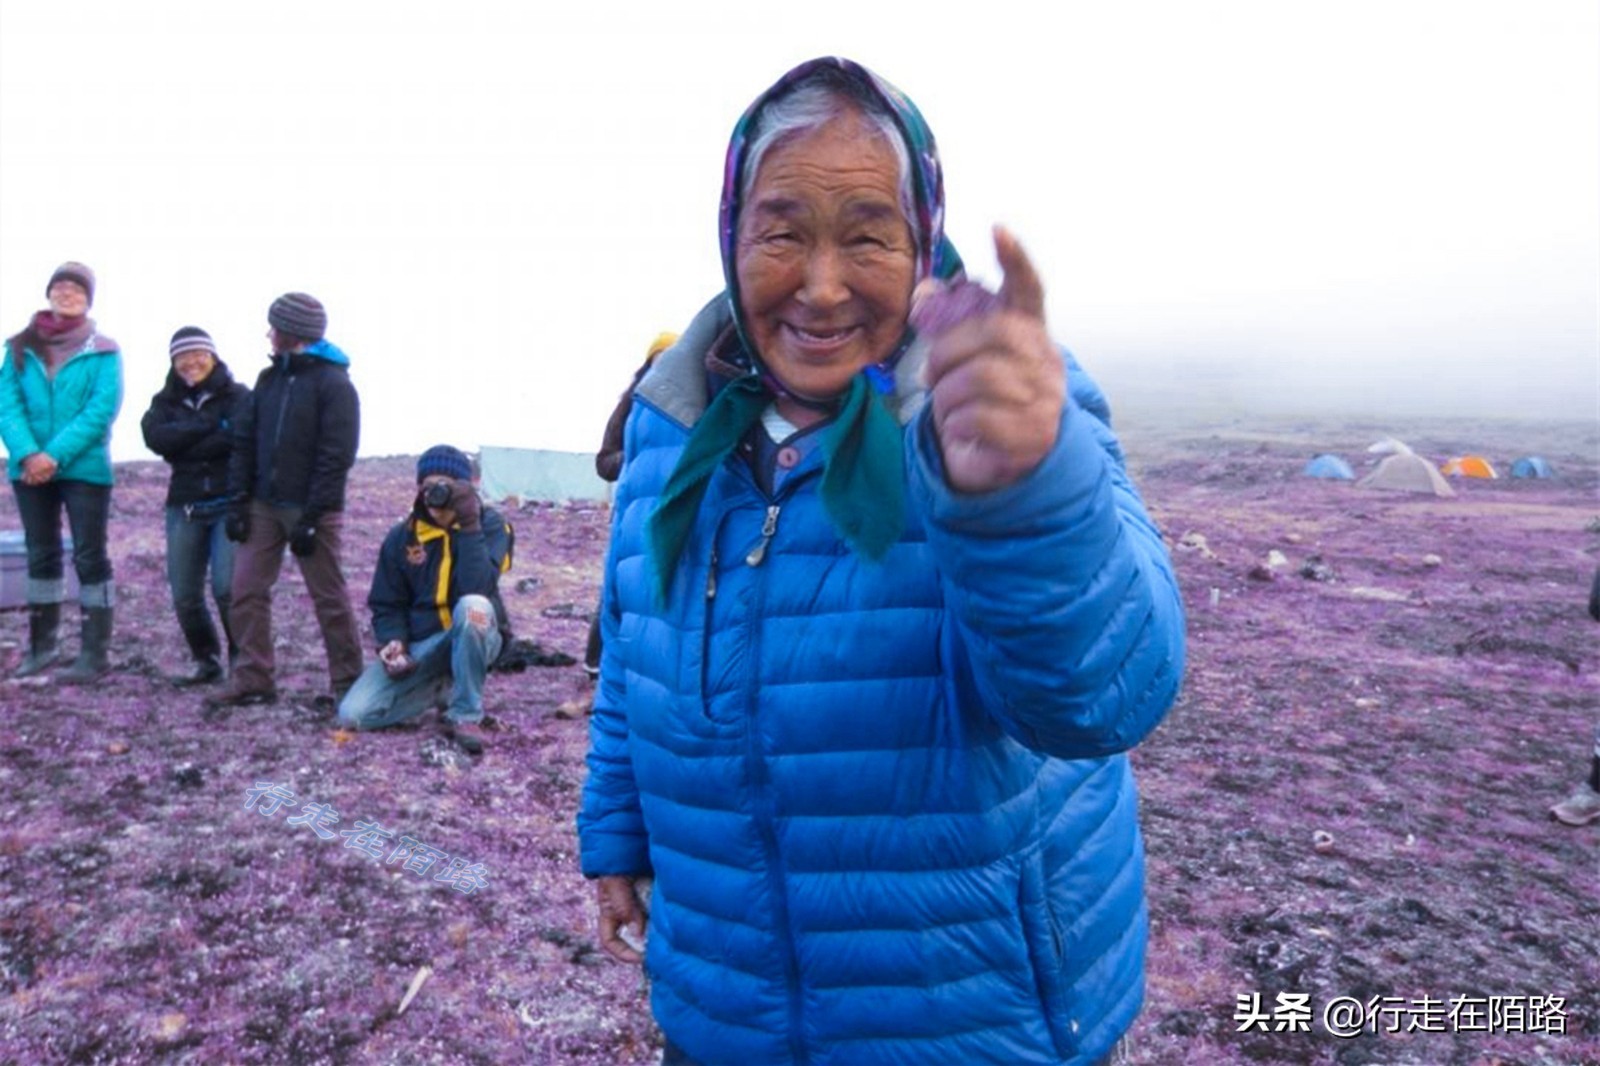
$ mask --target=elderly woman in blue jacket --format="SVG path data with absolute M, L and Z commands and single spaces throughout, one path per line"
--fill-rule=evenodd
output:
M 82 616 L 80 653 L 57 677 L 66 682 L 90 682 L 107 671 L 114 598 L 107 538 L 113 471 L 108 448 L 112 424 L 120 408 L 123 390 L 121 355 L 117 343 L 101 334 L 88 314 L 95 293 L 95 273 L 83 263 L 65 262 L 53 272 L 45 290 L 49 307 L 36 313 L 22 331 L 7 340 L 0 370 L 0 433 L 9 457 L 9 474 L 25 533 L 30 643 L 14 675 L 22 678 L 45 671 L 59 659 L 58 631 L 65 589 L 61 527 L 63 509 L 71 529 Z
M 637 386 L 615 506 L 602 617 L 605 641 L 580 823 L 583 873 L 596 880 L 601 945 L 616 958 L 636 962 L 646 920 L 639 882 L 653 876 L 646 961 L 669 1063 L 1094 1063 L 1110 1053 L 1141 1007 L 1147 921 L 1134 783 L 1125 752 L 1149 733 L 1171 705 L 1183 670 L 1182 610 L 1166 552 L 1123 468 L 1102 395 L 1046 333 L 1041 283 L 1017 239 L 997 228 L 993 241 L 1005 279 L 997 295 L 967 283 L 942 227 L 942 181 L 932 135 L 904 95 L 853 62 L 827 58 L 798 66 L 752 105 L 734 131 L 720 212 L 726 287 Z

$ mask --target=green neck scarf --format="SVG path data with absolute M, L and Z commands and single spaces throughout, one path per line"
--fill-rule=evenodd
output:
M 837 530 L 856 551 L 877 560 L 900 538 L 905 519 L 903 440 L 901 428 L 864 373 L 855 376 L 834 421 L 821 431 L 819 442 L 825 458 L 820 493 L 824 507 Z M 758 374 L 737 378 L 720 390 L 694 428 L 647 524 L 647 541 L 659 602 L 666 603 L 678 562 L 713 474 L 774 399 Z

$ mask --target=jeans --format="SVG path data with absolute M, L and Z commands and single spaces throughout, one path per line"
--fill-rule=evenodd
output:
M 272 508 L 257 499 L 250 501 L 250 535 L 236 550 L 229 616 L 240 656 L 233 682 L 238 691 L 267 692 L 275 690 L 275 651 L 272 633 L 272 591 L 280 573 L 292 523 L 299 521 L 300 508 Z M 339 693 L 355 682 L 362 672 L 363 659 L 359 632 L 340 561 L 344 514 L 330 511 L 316 523 L 316 550 L 308 557 L 295 557 L 310 595 L 322 635 L 332 688 Z
M 87 607 L 112 607 L 112 566 L 106 549 L 111 486 L 72 480 L 55 480 L 31 487 L 16 479 L 12 485 L 24 531 L 27 552 L 28 602 L 43 604 L 62 602 L 65 590 L 60 516 L 64 507 L 73 538 L 72 562 L 80 585 L 80 602 Z
M 208 566 L 210 571 L 212 593 L 231 653 L 233 646 L 229 615 L 235 551 L 224 530 L 225 508 L 202 505 L 169 506 L 166 511 L 166 560 L 168 581 L 178 622 L 192 653 L 197 660 L 220 658 L 221 648 L 216 629 L 206 605 L 204 587 Z
M 419 715 L 448 690 L 450 695 L 446 718 L 464 724 L 479 722 L 483 718 L 482 690 L 489 666 L 499 654 L 502 639 L 497 627 L 494 607 L 485 596 L 463 595 L 452 610 L 452 627 L 410 645 L 407 651 L 418 665 L 404 678 L 391 678 L 380 661 L 369 665 L 340 704 L 338 715 L 342 725 L 358 729 L 379 729 Z M 475 624 L 468 616 L 475 612 L 483 624 Z

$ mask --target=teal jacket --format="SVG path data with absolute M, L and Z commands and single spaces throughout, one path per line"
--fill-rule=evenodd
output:
M 114 481 L 109 449 L 111 427 L 122 403 L 123 385 L 121 352 L 115 342 L 95 331 L 80 351 L 61 365 L 53 379 L 47 375 L 44 362 L 30 347 L 23 349 L 20 369 L 11 345 L 20 341 L 8 341 L 0 373 L 0 434 L 8 454 L 8 478 L 20 480 L 22 459 L 42 450 L 57 461 L 59 479 L 110 485 Z

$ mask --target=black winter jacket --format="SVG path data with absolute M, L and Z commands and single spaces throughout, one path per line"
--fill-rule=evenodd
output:
M 482 506 L 480 531 L 443 530 L 435 525 L 420 502 L 407 519 L 391 528 L 381 548 L 368 599 L 376 645 L 380 648 L 393 639 L 412 644 L 449 628 L 454 605 L 466 594 L 486 595 L 494 605 L 504 646 L 510 646 L 509 618 L 498 591 L 498 578 L 512 566 L 514 531 L 501 514 L 489 505 Z
M 154 396 L 140 424 L 146 445 L 170 464 L 171 472 L 166 500 L 167 506 L 180 506 L 226 497 L 233 428 L 242 417 L 247 417 L 252 395 L 248 387 L 234 380 L 227 366 L 219 360 L 209 376 L 195 387 L 188 386 L 176 372 L 170 370 L 164 388 Z
M 311 517 L 344 509 L 347 474 L 355 459 L 359 438 L 359 401 L 345 364 L 313 353 L 278 353 L 257 379 L 248 416 L 236 423 L 229 477 L 230 495 L 255 497 L 271 506 L 301 507 Z M 343 353 L 331 349 L 342 361 Z

